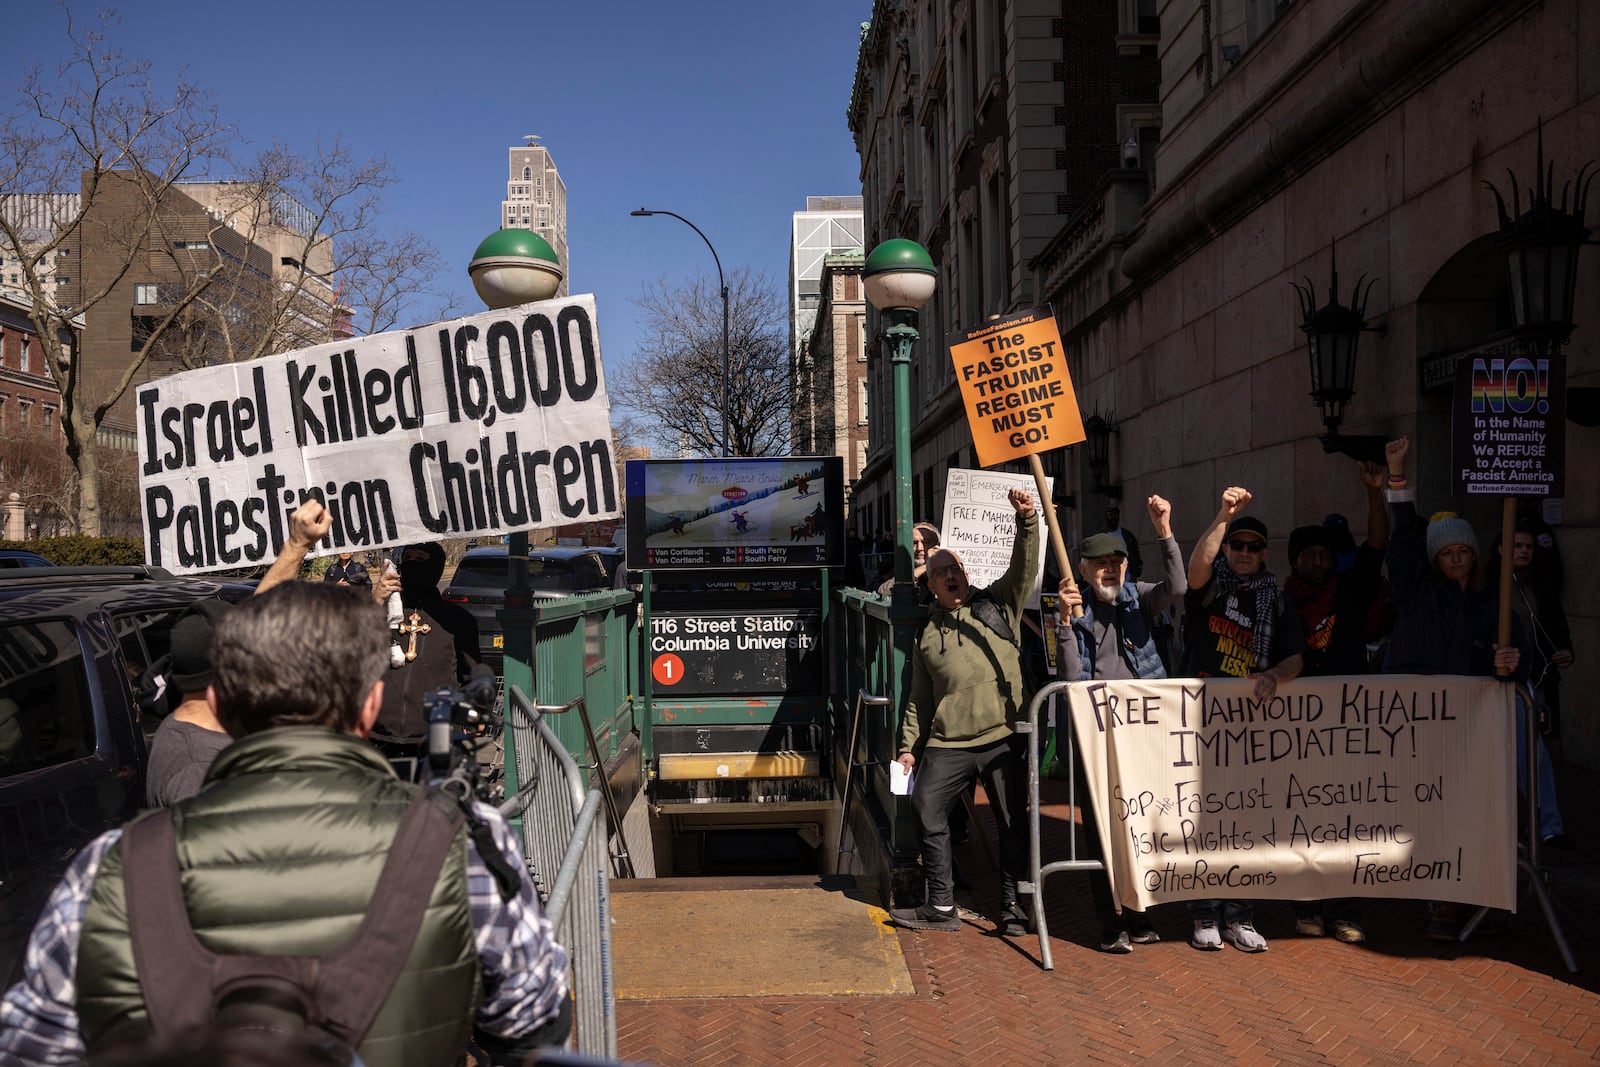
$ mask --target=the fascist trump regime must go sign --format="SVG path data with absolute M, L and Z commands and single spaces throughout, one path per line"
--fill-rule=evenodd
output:
M 953 332 L 947 339 L 980 465 L 987 467 L 1012 459 L 1084 441 L 1085 434 L 1053 313 L 1048 305 L 988 322 L 978 329 Z
M 609 412 L 592 295 L 484 313 L 410 330 L 336 342 L 249 362 L 201 369 L 150 382 L 136 391 L 141 491 L 147 562 L 182 574 L 270 562 L 284 544 L 290 512 L 310 497 L 324 502 L 333 521 L 321 552 L 358 549 L 615 517 L 623 510 L 612 449 Z
M 1450 676 L 1376 675 L 1303 679 L 1282 686 L 1269 701 L 1257 700 L 1247 679 L 1084 682 L 1068 687 L 1074 733 L 1082 750 L 1115 893 L 1124 904 L 1142 909 L 1168 901 L 1213 898 L 1323 899 L 1345 897 L 1419 898 L 1515 908 L 1513 688 L 1493 679 Z

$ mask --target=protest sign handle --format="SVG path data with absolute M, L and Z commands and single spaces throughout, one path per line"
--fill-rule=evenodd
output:
M 1516 519 L 1516 497 L 1508 495 L 1504 497 L 1500 545 L 1499 606 L 1497 640 L 1497 648 L 1507 647 L 1511 641 L 1512 597 L 1512 582 L 1511 547 L 1514 543 Z M 1497 668 L 1497 675 L 1504 677 L 1513 673 L 1510 668 Z
M 1060 574 L 1070 585 L 1075 586 L 1056 511 L 1050 496 L 1041 462 L 1036 452 L 1027 456 L 1034 479 L 1040 503 L 1040 510 L 1045 518 L 1051 549 L 1054 554 Z M 1083 614 L 1082 606 L 1073 607 L 1071 614 L 1075 619 Z

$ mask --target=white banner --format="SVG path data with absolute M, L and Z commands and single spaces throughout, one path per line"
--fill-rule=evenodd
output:
M 1215 898 L 1317 899 L 1351 897 L 1417 898 L 1516 908 L 1513 687 L 1493 679 L 1450 676 L 1376 675 L 1302 680 L 1287 684 L 1265 704 L 1253 698 L 1253 683 L 1244 679 L 1082 682 L 1069 687 L 1071 715 L 1086 767 L 1114 890 L 1122 904 L 1142 909 L 1168 901 Z
M 483 313 L 433 325 L 336 342 L 243 363 L 193 370 L 149 383 L 137 389 L 140 483 L 147 562 L 180 574 L 269 563 L 284 544 L 289 513 L 307 498 L 318 497 L 332 512 L 332 528 L 317 554 L 617 517 L 622 511 L 593 297 L 587 295 Z
M 1022 488 L 1034 497 L 1036 508 L 1044 506 L 1037 498 L 1037 487 L 1032 475 L 952 468 L 947 471 L 945 503 L 941 528 L 941 546 L 953 548 L 960 554 L 971 585 L 975 588 L 982 588 L 1000 579 L 1009 565 L 1016 534 L 1015 512 L 1008 499 L 1009 489 Z M 1040 513 L 1037 534 L 1040 540 L 1039 562 L 1026 606 L 1034 611 L 1039 608 L 1039 587 L 1044 568 L 1046 531 L 1044 516 Z M 1046 478 L 1047 488 L 1054 481 Z

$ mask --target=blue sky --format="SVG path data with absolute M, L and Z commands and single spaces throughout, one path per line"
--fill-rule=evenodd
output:
M 154 0 L 108 0 L 122 18 L 111 37 L 127 57 L 147 57 L 166 86 L 182 71 L 213 94 L 222 117 L 257 145 L 276 139 L 303 151 L 341 134 L 358 156 L 387 156 L 400 180 L 386 192 L 386 224 L 419 231 L 443 251 L 464 312 L 479 307 L 464 273 L 473 248 L 497 227 L 509 149 L 525 134 L 541 135 L 569 188 L 570 291 L 597 294 L 604 356 L 611 363 L 629 356 L 636 329 L 632 300 L 647 280 L 715 273 L 709 252 L 689 228 L 670 218 L 630 218 L 638 206 L 676 211 L 694 221 L 713 242 L 726 270 L 746 264 L 785 284 L 790 218 L 809 195 L 859 194 L 859 163 L 845 120 L 861 23 L 870 16 L 871 0 L 634 2 L 543 3 L 464 0 L 430 6 L 407 0 L 284 0 L 267 4 L 195 4 Z M 16 71 L 30 59 L 51 68 L 65 53 L 62 10 L 49 0 L 18 0 L 0 40 L 0 85 L 11 104 Z M 91 4 L 72 3 L 74 19 L 92 24 Z

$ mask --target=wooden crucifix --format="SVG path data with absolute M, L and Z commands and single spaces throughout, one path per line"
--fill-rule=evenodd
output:
M 399 624 L 396 628 L 401 635 L 409 635 L 409 644 L 404 656 L 407 661 L 414 661 L 417 656 L 417 635 L 431 633 L 431 627 L 428 623 L 422 622 L 419 611 L 413 610 L 405 621 Z

